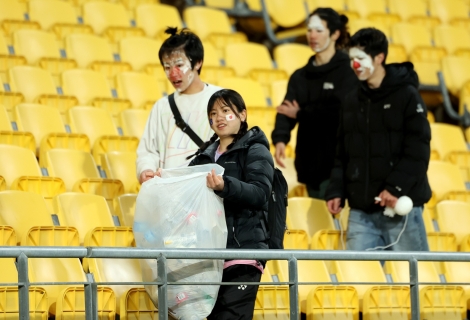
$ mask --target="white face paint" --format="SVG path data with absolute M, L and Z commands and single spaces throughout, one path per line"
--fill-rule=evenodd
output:
M 167 77 L 174 87 L 178 92 L 183 92 L 190 86 L 194 79 L 194 72 L 198 72 L 196 70 L 192 70 L 190 61 L 182 50 L 175 50 L 168 55 L 162 56 L 164 70 Z
M 330 36 L 330 32 L 326 26 L 326 22 L 321 19 L 318 15 L 314 15 L 310 17 L 308 24 L 308 32 L 307 36 L 308 42 L 310 46 L 314 51 L 318 53 L 323 51 L 328 48 L 331 42 Z
M 228 121 L 232 121 L 236 119 L 235 115 L 231 114 L 227 114 L 229 115 L 226 115 L 226 120 Z
M 373 61 L 370 55 L 369 55 L 362 50 L 356 47 L 354 47 L 349 49 L 349 55 L 351 63 L 351 66 L 359 80 L 363 81 L 369 79 L 374 72 L 374 68 Z

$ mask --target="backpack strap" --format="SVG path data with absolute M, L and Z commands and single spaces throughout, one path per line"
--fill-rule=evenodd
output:
M 204 142 L 202 140 L 189 126 L 182 118 L 182 117 L 179 111 L 175 102 L 174 96 L 174 92 L 168 96 L 170 107 L 174 116 L 176 125 L 185 133 L 189 136 L 194 143 L 200 148 Z

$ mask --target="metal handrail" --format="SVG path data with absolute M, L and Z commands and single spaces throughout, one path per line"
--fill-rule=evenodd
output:
M 162 310 L 168 310 L 167 291 L 167 284 L 182 284 L 168 282 L 166 271 L 166 259 L 240 259 L 277 260 L 288 260 L 289 281 L 284 283 L 289 285 L 290 315 L 292 319 L 299 319 L 298 286 L 297 260 L 340 260 L 393 261 L 408 261 L 410 270 L 410 281 L 411 319 L 420 320 L 419 305 L 419 284 L 423 284 L 418 281 L 418 261 L 470 261 L 470 253 L 426 252 L 400 252 L 386 251 L 378 252 L 362 251 L 272 250 L 199 249 L 156 249 L 134 248 L 98 247 L 40 247 L 19 246 L 15 247 L 1 247 L 0 258 L 17 258 L 18 264 L 19 309 L 20 319 L 25 320 L 29 319 L 29 286 L 36 284 L 29 282 L 28 271 L 28 258 L 102 258 L 135 259 L 157 259 L 158 275 L 157 281 L 151 283 L 158 286 L 158 296 L 159 316 L 160 320 L 168 319 L 168 314 Z M 86 282 L 81 283 L 85 286 L 85 315 L 87 320 L 97 319 L 97 284 L 92 277 L 88 277 Z M 103 283 L 102 284 L 115 284 L 115 282 Z M 47 284 L 45 281 L 40 284 Z M 193 284 L 189 282 L 184 284 Z

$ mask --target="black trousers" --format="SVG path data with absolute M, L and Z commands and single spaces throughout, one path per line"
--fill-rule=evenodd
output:
M 256 267 L 248 265 L 234 265 L 224 269 L 222 281 L 225 282 L 240 282 L 242 283 L 246 281 L 246 285 L 221 285 L 218 294 L 215 305 L 211 313 L 207 318 L 207 320 L 225 320 L 252 319 L 253 317 L 255 301 L 258 289 L 258 285 L 252 285 L 248 282 L 259 282 L 261 278 L 261 272 Z

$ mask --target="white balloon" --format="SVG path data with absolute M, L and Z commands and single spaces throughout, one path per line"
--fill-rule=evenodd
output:
M 394 210 L 397 214 L 402 216 L 406 215 L 412 210 L 413 206 L 413 201 L 407 196 L 403 196 L 399 198 L 398 197 Z

